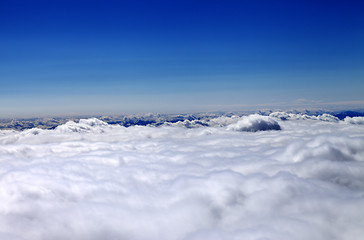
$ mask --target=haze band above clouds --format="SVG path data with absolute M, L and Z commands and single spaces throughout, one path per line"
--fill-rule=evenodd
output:
M 258 115 L 222 117 L 205 120 L 187 120 L 175 123 L 166 123 L 160 127 L 148 126 L 124 127 L 105 123 L 97 119 L 83 119 L 79 123 L 69 122 L 53 130 L 31 129 L 20 132 L 11 130 L 0 131 L 0 239 L 44 239 L 298 239 L 335 239 L 360 240 L 364 234 L 364 117 L 348 118 L 342 121 L 330 115 L 311 116 L 300 114 L 290 114 L 281 112 L 263 116 Z

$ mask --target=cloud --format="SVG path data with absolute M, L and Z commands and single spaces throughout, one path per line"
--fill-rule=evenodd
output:
M 243 131 L 254 132 L 258 131 L 277 130 L 281 130 L 280 126 L 276 121 L 271 118 L 267 116 L 263 116 L 256 114 L 253 115 L 245 116 L 235 124 L 230 124 L 227 128 L 228 130 Z
M 314 116 L 316 115 L 310 115 L 299 113 L 298 114 L 294 113 L 278 112 L 274 112 L 269 115 L 270 117 L 282 120 L 314 120 L 332 122 L 337 122 L 341 121 L 336 117 L 329 114 L 325 114 Z
M 364 117 L 347 117 L 349 116 L 345 117 L 344 121 L 345 123 L 354 124 L 358 124 L 363 125 L 364 123 Z
M 97 119 L 82 120 L 78 123 L 69 122 L 52 130 L 33 129 L 22 131 L 0 131 L 0 238 L 33 240 L 46 239 L 228 239 L 326 239 L 351 240 L 361 239 L 364 234 L 363 226 L 364 198 L 364 127 L 359 124 L 346 124 L 326 116 L 308 117 L 283 113 L 275 114 L 269 117 L 260 115 L 224 117 L 202 120 L 187 120 L 160 126 L 139 126 L 125 127 L 107 124 Z M 282 131 L 253 131 L 273 129 L 278 125 Z M 288 116 L 284 121 L 281 116 Z
M 62 133 L 73 132 L 79 133 L 92 131 L 93 132 L 100 133 L 104 132 L 104 128 L 107 128 L 112 125 L 108 125 L 107 123 L 95 118 L 91 118 L 89 119 L 80 119 L 78 123 L 73 122 L 75 121 L 70 121 L 65 124 L 56 127 L 56 132 Z

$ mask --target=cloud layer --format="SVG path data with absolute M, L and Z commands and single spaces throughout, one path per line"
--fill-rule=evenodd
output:
M 340 239 L 355 240 L 364 237 L 364 128 L 356 119 L 341 121 L 331 116 L 302 117 L 283 113 L 273 113 L 270 117 L 255 115 L 244 117 L 221 117 L 204 121 L 190 120 L 159 126 L 139 126 L 125 127 L 107 124 L 97 119 L 85 119 L 78 123 L 69 122 L 52 130 L 31 129 L 20 132 L 9 130 L 0 132 L 0 238 L 29 240 L 48 239 L 258 239 Z

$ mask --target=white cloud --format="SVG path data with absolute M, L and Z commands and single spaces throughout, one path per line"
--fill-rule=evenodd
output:
M 344 122 L 351 124 L 359 124 L 363 125 L 364 123 L 364 117 L 349 117 L 347 116 L 344 120 Z
M 278 112 L 274 112 L 269 115 L 269 116 L 273 118 L 276 118 L 282 120 L 306 120 L 310 119 L 311 120 L 315 120 L 331 122 L 339 122 L 339 119 L 336 117 L 329 114 L 324 114 L 316 116 L 314 115 L 309 115 L 300 113 L 296 114 L 294 113 Z
M 135 126 L 128 128 L 108 125 L 96 119 L 83 120 L 78 123 L 70 122 L 53 130 L 0 131 L 0 239 L 7 239 L 170 239 L 341 239 L 361 239 L 363 235 L 364 189 L 364 125 L 344 123 L 328 116 L 309 117 L 274 113 L 270 116 L 224 117 L 198 122 L 192 119 L 186 127 L 186 121 L 161 127 Z M 267 130 L 266 125 L 273 129 L 280 125 L 281 131 L 242 132 L 233 130 Z M 288 121 L 280 120 L 282 116 L 287 116 Z
M 241 120 L 234 124 L 230 124 L 227 128 L 228 130 L 243 131 L 254 132 L 258 131 L 275 130 L 281 130 L 281 128 L 279 124 L 274 120 L 271 117 L 258 115 L 259 114 L 253 114 L 255 115 L 243 116 Z

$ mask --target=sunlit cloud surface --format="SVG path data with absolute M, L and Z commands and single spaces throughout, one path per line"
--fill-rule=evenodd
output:
M 85 119 L 78 122 L 69 122 L 52 130 L 31 129 L 22 131 L 4 130 L 0 132 L 0 238 L 29 240 L 50 239 L 169 239 L 289 239 L 296 240 L 319 239 L 336 239 L 359 240 L 364 236 L 364 138 L 363 117 L 347 118 L 343 121 L 330 115 L 312 116 L 279 112 L 266 116 L 220 117 L 199 122 L 187 120 L 175 123 L 167 123 L 161 126 L 137 126 L 125 127 L 108 124 L 96 119 Z

